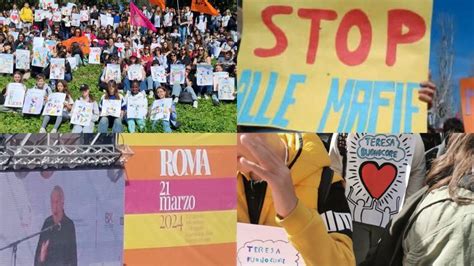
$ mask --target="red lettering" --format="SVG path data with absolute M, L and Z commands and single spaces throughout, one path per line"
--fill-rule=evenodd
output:
M 397 10 L 390 10 L 388 13 L 388 23 L 387 46 L 386 63 L 388 66 L 392 66 L 396 63 L 396 58 L 397 48 L 398 44 L 404 44 L 413 43 L 421 39 L 425 35 L 426 29 L 426 25 L 424 19 L 419 15 L 411 11 L 407 10 L 395 9 Z M 402 32 L 403 26 L 407 26 L 408 30 L 405 34 Z
M 288 45 L 288 40 L 285 34 L 281 29 L 281 28 L 275 25 L 272 20 L 273 16 L 278 15 L 288 15 L 293 12 L 293 8 L 289 6 L 269 6 L 262 11 L 262 21 L 274 35 L 276 40 L 275 46 L 271 48 L 257 48 L 254 50 L 254 54 L 259 57 L 270 57 L 279 55 L 283 53 L 286 49 Z
M 304 8 L 298 10 L 298 16 L 305 19 L 310 19 L 311 21 L 310 35 L 307 55 L 306 60 L 307 64 L 314 64 L 317 53 L 318 46 L 319 42 L 319 35 L 321 20 L 335 20 L 337 17 L 337 13 L 332 10 L 310 9 L 302 9 Z
M 372 30 L 370 22 L 368 16 L 361 10 L 358 9 L 349 11 L 343 18 L 339 26 L 336 36 L 336 51 L 337 55 L 341 62 L 349 66 L 353 66 L 358 65 L 364 62 L 367 58 L 369 54 L 371 46 L 372 36 Z M 348 50 L 348 35 L 350 31 L 353 26 L 357 26 L 359 29 L 361 37 L 358 47 L 353 51 Z

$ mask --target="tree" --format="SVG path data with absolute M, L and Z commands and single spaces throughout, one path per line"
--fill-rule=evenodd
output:
M 454 115 L 453 98 L 452 99 L 454 85 L 452 80 L 452 76 L 454 57 L 454 21 L 452 16 L 447 14 L 442 14 L 438 17 L 437 21 L 440 31 L 440 40 L 437 51 L 438 53 L 438 64 L 439 66 L 438 71 L 437 90 L 433 105 L 432 117 L 433 119 L 433 126 L 436 128 L 440 128 L 443 122 Z

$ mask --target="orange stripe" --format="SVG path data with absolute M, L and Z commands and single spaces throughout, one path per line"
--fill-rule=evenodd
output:
M 227 243 L 225 244 L 220 244 L 196 246 L 176 247 L 152 249 L 142 249 L 124 250 L 124 266 L 131 266 L 164 265 L 212 265 L 235 266 L 236 262 L 236 243 Z
M 166 147 L 168 146 L 154 147 L 134 146 L 130 148 L 133 150 L 134 154 L 125 165 L 127 176 L 130 180 L 150 180 L 165 179 L 170 177 L 183 179 L 210 178 L 216 178 L 231 177 L 235 176 L 236 170 L 236 146 L 206 146 L 198 147 L 194 146 L 182 147 Z M 189 175 L 184 176 L 161 176 L 161 155 L 160 150 L 167 149 L 174 151 L 178 149 L 190 149 L 194 157 L 196 149 L 206 149 L 210 167 L 210 175 L 193 175 L 189 170 Z M 177 168 L 181 169 L 182 163 L 181 156 L 179 156 Z

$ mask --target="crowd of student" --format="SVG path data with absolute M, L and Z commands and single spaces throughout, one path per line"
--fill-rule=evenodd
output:
M 107 6 L 101 8 L 71 5 L 40 7 L 34 8 L 27 4 L 20 10 L 14 5 L 12 10 L 3 12 L 4 21 L 3 31 L 0 35 L 0 52 L 14 54 L 19 49 L 29 49 L 34 62 L 36 40 L 40 39 L 43 47 L 50 46 L 45 65 L 40 67 L 30 63 L 29 69 L 18 69 L 14 67 L 13 82 L 21 83 L 29 78 L 36 78 L 36 89 L 42 89 L 45 93 L 45 104 L 50 93 L 61 92 L 67 94 L 62 115 L 57 116 L 51 132 L 56 132 L 63 123 L 70 118 L 76 101 L 84 101 L 93 104 L 91 125 L 72 125 L 72 132 L 90 133 L 94 131 L 98 121 L 97 132 L 106 132 L 111 128 L 114 133 L 122 132 L 124 122 L 129 132 L 144 131 L 147 120 L 153 112 L 152 107 L 155 100 L 167 98 L 172 99 L 171 105 L 167 105 L 165 112 L 170 114 L 168 119 L 152 120 L 153 131 L 159 123 L 165 133 L 179 126 L 177 119 L 176 103 L 191 104 L 194 108 L 198 108 L 198 101 L 210 99 L 215 106 L 220 104 L 218 80 L 214 78 L 213 85 L 199 85 L 196 79 L 198 66 L 202 64 L 211 67 L 213 71 L 230 78 L 235 85 L 237 45 L 239 40 L 236 23 L 236 15 L 227 10 L 223 15 L 212 16 L 194 13 L 186 6 L 179 10 L 166 7 L 163 11 L 158 7 L 148 8 L 144 6 L 142 11 L 152 22 L 155 28 L 151 29 L 137 26 L 130 26 L 130 8 L 118 9 Z M 84 84 L 80 86 L 81 96 L 77 99 L 72 98 L 68 85 L 74 78 L 74 69 L 89 64 L 103 64 L 103 71 L 98 74 L 97 87 L 104 93 L 100 99 L 93 99 L 95 84 Z M 127 114 L 128 98 L 143 98 L 149 112 L 140 118 L 129 118 Z M 50 79 L 51 63 L 52 58 L 62 58 L 65 62 L 63 79 Z M 103 101 L 120 100 L 122 111 L 118 117 L 109 115 L 102 111 Z M 183 69 L 184 81 L 171 83 L 172 69 L 176 65 Z M 161 67 L 165 73 L 165 82 L 155 80 L 151 70 L 156 67 Z M 48 123 L 53 122 L 51 117 L 44 115 L 40 133 L 45 133 Z M 110 65 L 118 66 L 118 75 L 108 75 L 107 71 Z M 0 98 L 2 106 L 9 91 L 5 87 Z M 18 111 L 18 109 L 1 106 L 1 111 Z M 59 22 L 57 18 L 57 12 L 61 13 Z M 80 15 L 79 25 L 75 24 Z M 234 97 L 223 101 L 233 101 Z M 100 47 L 99 53 L 95 52 Z

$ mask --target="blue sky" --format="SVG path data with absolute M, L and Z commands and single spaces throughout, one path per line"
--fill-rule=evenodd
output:
M 459 102 L 459 79 L 470 75 L 474 75 L 474 6 L 474 0 L 434 0 L 434 5 L 432 25 L 432 32 L 430 62 L 430 67 L 434 80 L 437 80 L 438 73 L 438 67 L 437 50 L 439 45 L 440 33 L 437 21 L 438 16 L 443 13 L 451 15 L 454 21 L 454 46 L 455 56 L 453 68 L 453 80 L 455 87 L 455 93 L 454 97 L 456 102 Z

